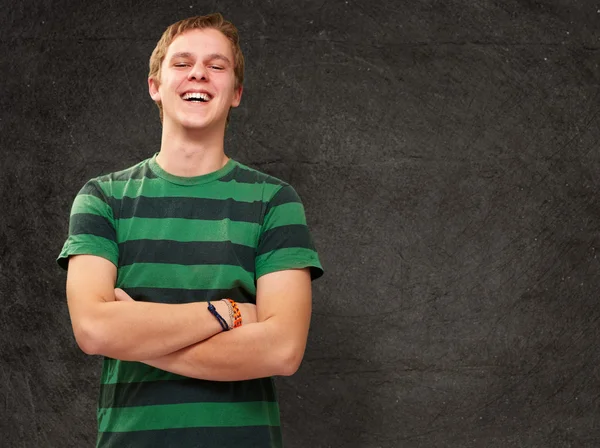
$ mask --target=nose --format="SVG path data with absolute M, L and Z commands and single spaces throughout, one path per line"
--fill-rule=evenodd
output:
M 206 80 L 207 78 L 207 72 L 205 67 L 200 63 L 198 63 L 193 66 L 188 75 L 188 80 Z

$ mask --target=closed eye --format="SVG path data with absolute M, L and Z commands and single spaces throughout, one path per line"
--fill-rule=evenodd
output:
M 223 67 L 212 65 L 210 66 L 209 67 L 209 68 L 217 70 L 223 70 Z

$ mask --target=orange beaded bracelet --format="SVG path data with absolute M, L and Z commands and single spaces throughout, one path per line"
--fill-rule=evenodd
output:
M 233 311 L 233 328 L 241 327 L 242 323 L 242 318 L 241 313 L 237 304 L 235 301 L 229 298 L 225 298 L 227 299 L 222 299 L 224 300 L 230 305 Z

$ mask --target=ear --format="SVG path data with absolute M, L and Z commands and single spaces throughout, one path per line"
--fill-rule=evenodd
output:
M 238 107 L 241 101 L 241 99 L 243 91 L 243 86 L 240 86 L 234 90 L 234 96 L 231 105 L 231 107 Z
M 161 100 L 159 89 L 159 82 L 155 78 L 149 77 L 148 80 L 149 93 L 152 99 L 156 102 L 160 102 Z

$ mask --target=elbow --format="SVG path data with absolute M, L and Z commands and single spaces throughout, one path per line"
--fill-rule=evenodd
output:
M 300 347 L 295 346 L 291 346 L 282 351 L 279 357 L 278 362 L 278 374 L 281 376 L 291 376 L 297 372 L 301 364 L 303 358 L 304 352 L 304 346 Z
M 79 347 L 85 354 L 92 355 L 97 355 L 102 354 L 102 343 L 101 345 L 102 338 L 99 330 L 99 326 L 96 322 L 89 320 L 85 320 L 73 325 L 75 339 Z

